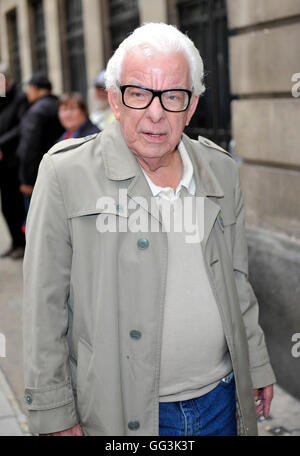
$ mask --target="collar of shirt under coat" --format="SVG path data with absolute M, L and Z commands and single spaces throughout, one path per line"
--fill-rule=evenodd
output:
M 152 192 L 153 196 L 159 196 L 166 199 L 173 200 L 178 198 L 182 187 L 185 187 L 190 195 L 195 195 L 196 191 L 196 182 L 195 184 L 193 165 L 186 149 L 182 141 L 181 141 L 178 147 L 179 152 L 182 160 L 182 176 L 180 181 L 177 187 L 175 192 L 171 187 L 162 187 L 154 184 L 143 168 L 141 168 Z

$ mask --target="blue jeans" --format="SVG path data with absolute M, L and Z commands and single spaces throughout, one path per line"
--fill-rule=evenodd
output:
M 225 381 L 223 380 L 210 392 L 198 398 L 185 401 L 173 402 L 161 402 L 159 405 L 159 436 L 237 436 L 235 392 L 235 381 L 232 373 Z

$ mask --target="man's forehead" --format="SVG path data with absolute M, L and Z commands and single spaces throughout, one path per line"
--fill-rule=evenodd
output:
M 124 59 L 123 65 L 131 66 L 136 64 L 137 65 L 143 64 L 156 66 L 160 64 L 160 65 L 167 60 L 172 59 L 175 63 L 175 61 L 181 64 L 187 63 L 187 58 L 183 52 L 172 52 L 152 50 L 138 48 L 129 51 L 125 54 Z
M 183 53 L 169 53 L 157 52 L 151 56 L 145 55 L 141 51 L 137 52 L 129 52 L 124 58 L 122 76 L 122 82 L 129 77 L 138 78 L 144 77 L 163 78 L 185 80 L 189 73 L 189 68 L 187 60 Z M 172 59 L 172 65 L 168 64 Z

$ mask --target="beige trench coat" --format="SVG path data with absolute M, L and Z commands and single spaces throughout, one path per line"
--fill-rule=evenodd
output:
M 55 146 L 42 159 L 27 222 L 27 242 L 24 263 L 24 337 L 25 397 L 31 431 L 35 433 L 50 433 L 69 428 L 80 421 L 85 435 L 129 436 L 158 436 L 159 377 L 165 287 L 168 263 L 167 234 L 160 228 L 159 232 L 126 232 L 129 216 L 128 205 L 118 201 L 120 188 L 128 191 L 128 201 L 138 201 L 150 220 L 158 216 L 151 208 L 151 191 L 135 158 L 125 144 L 117 121 L 100 134 L 83 139 L 69 140 Z M 275 379 L 269 360 L 262 331 L 258 324 L 258 305 L 247 277 L 247 251 L 243 222 L 243 207 L 237 166 L 230 156 L 204 137 L 195 142 L 183 134 L 183 141 L 193 163 L 197 187 L 196 196 L 204 196 L 205 229 L 202 243 L 207 272 L 219 309 L 234 369 L 239 420 L 239 434 L 257 435 L 253 389 L 274 383 Z M 97 226 L 107 215 L 119 223 L 117 232 L 100 233 Z M 110 197 L 117 203 L 112 207 L 98 205 L 101 196 Z M 144 196 L 144 203 L 138 199 Z

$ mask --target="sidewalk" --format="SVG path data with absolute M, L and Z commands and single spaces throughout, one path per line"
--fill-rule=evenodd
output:
M 25 415 L 21 411 L 19 407 L 16 399 L 11 389 L 8 384 L 6 379 L 2 371 L 0 369 L 0 436 L 27 436 L 31 435 L 28 428 L 27 421 Z

